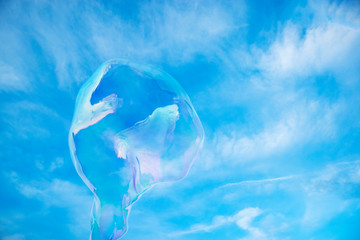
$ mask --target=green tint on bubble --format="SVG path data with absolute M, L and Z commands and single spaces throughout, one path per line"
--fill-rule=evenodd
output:
M 176 80 L 166 73 L 150 66 L 142 65 L 121 59 L 115 59 L 103 63 L 91 77 L 84 84 L 77 95 L 75 110 L 69 136 L 69 145 L 72 159 L 77 172 L 85 183 L 94 194 L 94 203 L 92 211 L 92 226 L 90 239 L 97 240 L 119 239 L 126 233 L 128 215 L 132 205 L 143 193 L 157 183 L 168 181 L 175 181 L 185 177 L 202 146 L 204 138 L 203 128 L 188 96 Z

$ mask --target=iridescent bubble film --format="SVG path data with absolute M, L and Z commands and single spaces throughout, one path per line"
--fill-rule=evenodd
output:
M 84 84 L 77 95 L 75 110 L 69 136 L 69 145 L 73 162 L 78 173 L 94 195 L 94 203 L 92 211 L 92 226 L 90 239 L 119 239 L 126 233 L 128 216 L 132 205 L 144 192 L 157 183 L 167 181 L 175 181 L 185 177 L 202 146 L 204 138 L 203 128 L 187 94 L 174 78 L 162 71 L 152 67 L 135 63 L 121 59 L 115 59 L 103 63 L 91 77 Z

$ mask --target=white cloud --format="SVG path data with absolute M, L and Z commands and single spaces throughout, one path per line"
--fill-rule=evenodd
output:
M 216 84 L 209 87 L 195 97 L 202 109 L 209 109 L 213 112 L 223 110 L 225 106 L 248 110 L 248 114 L 254 114 L 255 109 L 246 109 L 250 106 L 257 109 L 261 114 L 270 108 L 273 116 L 284 110 L 292 108 L 291 104 L 307 99 L 317 101 L 321 96 L 317 95 L 317 87 L 315 80 L 320 76 L 331 76 L 340 87 L 334 85 L 332 89 L 341 91 L 344 86 L 350 87 L 359 82 L 358 77 L 360 73 L 360 55 L 355 53 L 360 52 L 360 30 L 329 20 L 333 17 L 337 19 L 344 19 L 355 24 L 359 22 L 359 11 L 353 7 L 343 4 L 339 6 L 322 2 L 318 4 L 312 2 L 303 12 L 302 21 L 290 20 L 278 25 L 275 39 L 269 38 L 270 44 L 254 44 L 250 46 L 242 45 L 235 47 L 226 55 L 218 54 L 222 61 L 217 64 L 221 67 L 221 73 L 216 78 Z M 329 79 L 320 79 L 320 83 L 326 83 Z M 308 20 L 309 15 L 314 16 Z
M 304 35 L 300 25 L 296 25 L 290 21 L 285 26 L 283 30 L 278 36 L 277 40 L 262 55 L 259 60 L 258 67 L 267 77 L 272 79 L 271 84 L 277 85 L 284 84 L 284 80 L 288 81 L 288 84 L 299 78 L 305 78 L 309 76 L 329 72 L 337 73 L 343 75 L 350 71 L 354 71 L 358 72 L 358 67 L 355 63 L 359 61 L 358 54 L 353 55 L 354 51 L 360 51 L 360 33 L 358 30 L 341 25 L 322 18 L 314 22 L 306 29 Z M 315 9 L 315 17 L 320 14 L 317 12 L 325 6 L 321 8 Z M 344 7 L 340 7 L 337 11 L 344 11 Z M 347 13 L 355 11 L 347 8 Z
M 179 236 L 201 232 L 208 232 L 212 231 L 217 228 L 230 224 L 234 223 L 240 228 L 244 230 L 249 232 L 250 235 L 256 237 L 263 236 L 263 233 L 258 229 L 252 226 L 251 224 L 255 218 L 262 214 L 262 209 L 249 207 L 242 210 L 232 216 L 215 216 L 210 224 L 200 224 L 192 225 L 189 230 L 181 231 L 170 234 L 172 236 Z
M 220 76 L 219 83 L 199 94 L 198 98 L 206 113 L 214 113 L 225 111 L 225 105 L 231 115 L 239 116 L 239 124 L 234 121 L 227 125 L 223 124 L 211 134 L 213 138 L 206 143 L 203 155 L 204 160 L 203 168 L 209 168 L 227 163 L 234 164 L 241 163 L 251 159 L 259 159 L 265 157 L 270 157 L 290 151 L 297 147 L 335 140 L 341 130 L 342 120 L 347 111 L 352 111 L 353 107 L 348 105 L 350 101 L 357 102 L 353 95 L 343 95 L 342 91 L 345 87 L 354 89 L 360 73 L 359 54 L 353 54 L 360 51 L 360 31 L 328 20 L 329 16 L 338 16 L 337 19 L 345 17 L 349 21 L 358 22 L 356 11 L 345 5 L 337 6 L 324 4 L 319 7 L 307 7 L 314 17 L 309 24 L 292 20 L 279 27 L 280 30 L 276 38 L 269 46 L 261 47 L 255 45 L 247 52 L 242 49 L 235 51 L 239 56 L 230 55 L 226 60 L 233 62 L 232 66 L 223 69 L 224 74 Z M 322 84 L 340 93 L 327 93 L 321 96 L 318 92 L 323 90 Z M 326 75 L 334 77 L 334 86 L 327 85 L 328 79 L 321 79 L 317 77 Z M 239 69 L 245 69 L 251 72 L 250 76 L 244 76 L 238 73 Z M 326 16 L 321 16 L 322 9 L 326 9 Z M 231 67 L 236 66 L 236 71 Z
M 349 28 L 360 30 L 360 17 L 359 19 L 360 13 L 360 5 L 358 2 L 344 1 L 339 3 L 335 2 L 329 2 L 309 1 L 310 6 L 314 9 L 316 9 L 317 17 L 321 19 L 327 19 L 331 22 L 335 23 L 340 24 Z
M 206 155 L 208 167 L 226 162 L 233 164 L 243 163 L 249 160 L 256 159 L 264 157 L 268 157 L 288 151 L 294 147 L 306 144 L 328 141 L 334 138 L 337 134 L 336 118 L 340 108 L 337 104 L 329 105 L 323 102 L 317 101 L 303 101 L 293 105 L 291 109 L 283 110 L 282 116 L 277 120 L 267 119 L 266 124 L 262 130 L 257 133 L 249 135 L 242 133 L 242 127 L 230 126 L 223 126 L 215 132 L 212 141 L 204 151 L 209 151 L 213 154 Z M 220 155 L 222 159 L 221 163 L 218 159 Z
M 233 216 L 231 220 L 235 220 L 237 225 L 241 228 L 249 232 L 251 237 L 254 238 L 262 237 L 265 235 L 260 230 L 252 226 L 251 225 L 251 224 L 256 217 L 262 214 L 262 211 L 258 208 L 247 208 L 240 211 L 235 215 Z

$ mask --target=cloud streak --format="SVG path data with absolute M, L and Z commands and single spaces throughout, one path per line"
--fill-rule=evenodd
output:
M 299 175 L 291 175 L 287 176 L 279 177 L 275 178 L 271 178 L 256 180 L 249 180 L 237 182 L 232 183 L 228 183 L 221 186 L 218 188 L 226 188 L 235 186 L 248 185 L 256 184 L 271 183 L 275 182 L 284 181 L 296 178 Z

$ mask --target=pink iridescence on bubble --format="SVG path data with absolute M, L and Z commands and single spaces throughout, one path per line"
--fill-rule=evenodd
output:
M 157 183 L 168 181 L 175 181 L 185 177 L 202 146 L 204 138 L 203 128 L 188 96 L 176 80 L 166 73 L 150 66 L 142 65 L 121 59 L 113 59 L 102 64 L 92 76 L 82 86 L 77 97 L 74 115 L 69 135 L 69 144 L 72 160 L 79 175 L 95 196 L 92 212 L 92 226 L 90 239 L 97 240 L 119 239 L 126 233 L 128 215 L 132 205 L 144 192 Z

